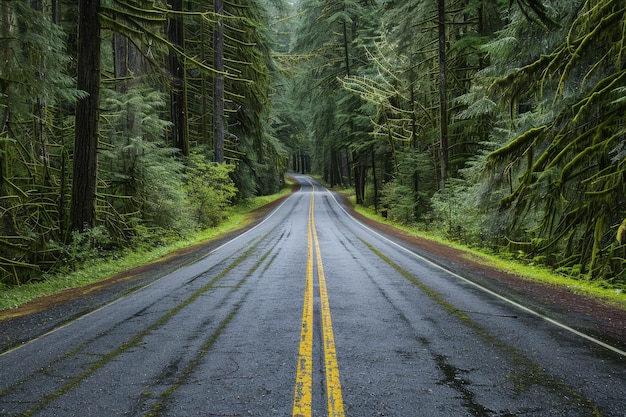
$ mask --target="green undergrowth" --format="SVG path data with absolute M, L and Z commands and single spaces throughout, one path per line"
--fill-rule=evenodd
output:
M 375 212 L 373 208 L 356 205 L 352 196 L 350 199 L 357 212 L 368 218 L 394 227 L 412 236 L 436 242 L 454 248 L 463 252 L 465 257 L 473 261 L 525 279 L 539 282 L 549 285 L 564 287 L 571 292 L 595 298 L 603 302 L 626 310 L 626 289 L 604 281 L 594 281 L 576 278 L 556 272 L 551 269 L 541 265 L 524 263 L 515 259 L 509 253 L 489 253 L 483 250 L 448 240 L 433 232 L 424 232 L 413 226 L 407 226 L 384 218 Z M 341 190 L 349 196 L 353 193 L 349 190 Z
M 217 226 L 192 233 L 183 239 L 150 248 L 144 248 L 136 251 L 126 250 L 123 254 L 112 259 L 99 259 L 85 262 L 81 267 L 74 271 L 45 275 L 43 280 L 13 287 L 5 286 L 0 286 L 0 311 L 12 309 L 40 297 L 52 295 L 71 288 L 79 288 L 93 284 L 130 269 L 157 261 L 179 250 L 193 246 L 219 237 L 225 234 L 246 226 L 253 220 L 248 214 L 288 194 L 291 190 L 289 182 L 280 192 L 272 195 L 253 198 L 233 207 L 229 208 L 227 219 Z

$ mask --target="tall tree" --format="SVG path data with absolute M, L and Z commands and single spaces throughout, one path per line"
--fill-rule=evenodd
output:
M 438 28 L 439 86 L 439 100 L 440 122 L 440 163 L 441 169 L 440 173 L 441 181 L 441 186 L 443 187 L 447 178 L 448 172 L 448 121 L 446 73 L 446 23 L 445 0 L 438 0 L 438 20 L 437 24 Z
M 214 65 L 216 73 L 214 76 L 214 89 L 213 94 L 214 112 L 213 125 L 215 162 L 219 163 L 224 163 L 224 137 L 225 133 L 224 122 L 224 73 L 225 69 L 224 60 L 224 39 L 223 16 L 224 9 L 223 0 L 214 0 L 214 9 L 217 20 L 214 36 Z
M 0 90 L 3 101 L 3 110 L 0 121 L 1 125 L 0 130 L 0 135 L 2 135 L 2 140 L 0 143 L 0 194 L 5 194 L 6 181 L 8 180 L 10 163 L 8 158 L 7 145 L 7 140 L 9 133 L 9 125 L 11 117 L 11 106 L 5 100 L 10 97 L 9 90 L 10 86 L 7 81 L 9 69 L 8 65 L 12 60 L 13 49 L 5 47 L 1 52 L 2 58 L 0 73 L 3 75 L 0 82 Z M 0 31 L 0 35 L 5 39 L 12 39 L 14 30 L 13 15 L 14 14 L 8 2 L 4 2 L 0 7 Z
M 622 95 L 626 91 L 625 46 L 626 5 L 620 1 L 585 0 L 572 4 L 562 1 L 558 20 L 571 23 L 551 36 L 540 47 L 545 49 L 520 66 L 520 51 L 515 51 L 511 39 L 523 40 L 535 34 L 518 20 L 513 20 L 495 44 L 506 52 L 499 63 L 509 71 L 492 85 L 495 91 L 507 98 L 512 112 L 514 129 L 508 141 L 490 155 L 489 161 L 491 168 L 504 167 L 501 176 L 509 192 L 502 200 L 501 208 L 512 216 L 506 231 L 513 247 L 535 256 L 543 256 L 550 264 L 594 278 L 626 276 L 626 244 L 616 237 L 626 215 L 625 163 L 623 118 L 626 102 Z
M 271 75 L 274 94 L 272 95 L 270 120 L 276 136 L 289 152 L 291 168 L 294 172 L 308 173 L 310 169 L 310 155 L 309 144 L 306 140 L 303 109 L 295 104 L 295 95 L 294 91 L 297 87 L 299 66 L 298 64 L 299 58 L 292 55 L 291 50 L 296 28 L 295 5 L 285 3 L 271 10 L 271 20 L 270 25 L 273 35 L 273 52 L 276 59 L 276 65 Z
M 55 251 L 50 247 L 62 244 L 66 202 L 65 186 L 67 175 L 65 168 L 66 155 L 63 131 L 63 120 L 76 98 L 75 81 L 67 73 L 69 59 L 65 45 L 65 35 L 38 1 L 9 1 L 0 4 L 0 31 L 3 41 L 0 68 L 0 174 L 0 280 L 6 279 L 19 283 L 21 279 L 37 277 L 40 270 L 46 270 L 54 261 Z
M 100 54 L 101 48 L 99 11 L 100 7 L 100 0 L 80 0 L 79 5 L 79 27 L 77 44 L 78 50 L 77 72 L 78 70 L 77 85 L 78 89 L 85 92 L 86 96 L 79 100 L 76 107 L 76 118 L 73 164 L 72 196 L 70 216 L 72 229 L 82 231 L 89 227 L 93 227 L 95 222 L 95 211 L 97 176 L 98 130 L 99 115 L 98 111 L 100 94 Z
M 316 144 L 315 169 L 322 171 L 326 181 L 333 185 L 350 183 L 354 172 L 347 163 L 354 159 L 362 161 L 361 157 L 350 154 L 349 143 L 354 141 L 357 136 L 361 138 L 367 135 L 369 128 L 368 124 L 356 125 L 352 115 L 361 106 L 362 102 L 344 90 L 340 89 L 342 78 L 360 73 L 367 65 L 366 44 L 373 43 L 378 27 L 377 12 L 380 6 L 376 1 L 347 0 L 336 2 L 301 2 L 302 12 L 300 27 L 293 52 L 310 57 L 305 66 L 309 72 L 302 84 L 303 94 L 309 96 L 312 116 L 310 130 Z M 364 152 L 367 148 L 358 148 Z
M 169 42 L 174 46 L 170 49 L 168 63 L 171 78 L 170 97 L 170 102 L 172 129 L 172 138 L 173 146 L 179 149 L 183 155 L 188 156 L 190 151 L 187 112 L 187 91 L 185 79 L 185 58 L 182 53 L 184 49 L 185 36 L 183 20 L 183 0 L 168 0 L 168 4 L 172 10 L 168 17 L 167 24 L 167 34 Z

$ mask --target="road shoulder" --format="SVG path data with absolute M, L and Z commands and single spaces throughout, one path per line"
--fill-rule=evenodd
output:
M 531 280 L 524 277 L 507 273 L 474 260 L 464 251 L 433 241 L 413 236 L 390 225 L 367 218 L 356 211 L 345 194 L 335 193 L 336 198 L 345 209 L 360 222 L 402 242 L 416 253 L 449 270 L 465 277 L 493 291 L 514 299 L 529 307 L 579 330 L 589 333 L 603 341 L 621 349 L 626 348 L 626 310 L 610 305 L 592 297 L 574 292 L 566 286 L 551 285 Z

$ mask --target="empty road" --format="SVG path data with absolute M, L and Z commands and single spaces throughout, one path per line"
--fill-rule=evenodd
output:
M 497 416 L 577 417 L 626 415 L 626 358 L 623 351 L 589 337 L 467 280 L 462 272 L 451 273 L 354 220 L 339 205 L 333 195 L 309 177 L 297 176 L 302 186 L 260 224 L 196 260 L 41 337 L 0 355 L 0 416 L 266 416 L 422 416 L 426 417 Z

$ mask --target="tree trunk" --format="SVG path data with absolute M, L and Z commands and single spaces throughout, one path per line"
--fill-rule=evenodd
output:
M 376 162 L 375 151 L 373 147 L 372 146 L 371 153 L 371 157 L 373 184 L 373 195 L 375 211 L 377 214 L 379 210 L 379 200 L 378 185 L 378 181 L 376 171 Z
M 447 114 L 446 91 L 446 39 L 445 16 L 445 0 L 438 0 L 438 21 L 439 43 L 439 71 L 440 121 L 440 158 L 441 166 L 440 168 L 441 184 L 442 189 L 446 181 L 448 173 L 448 127 Z
M 330 154 L 330 164 L 329 183 L 330 187 L 334 187 L 335 185 L 339 184 L 340 171 L 337 152 L 334 146 L 335 145 L 331 145 Z
M 223 13 L 223 0 L 215 0 L 214 5 L 214 10 L 217 17 L 217 23 L 214 35 L 214 64 L 216 72 L 214 80 L 214 144 L 215 161 L 218 163 L 224 163 L 224 78 L 223 74 L 224 70 L 224 41 L 223 24 L 221 16 Z
M 33 133 L 33 149 L 38 159 L 42 162 L 43 174 L 43 181 L 47 186 L 49 183 L 48 173 L 49 159 L 50 159 L 47 142 L 47 138 L 45 126 L 45 120 L 47 116 L 46 107 L 46 99 L 40 95 L 36 95 L 32 105 L 32 113 L 33 117 L 32 121 Z M 38 67 L 38 75 L 39 81 L 43 81 L 43 75 L 45 72 L 44 61 L 39 53 L 35 50 L 30 50 L 30 61 Z M 31 8 L 43 13 L 43 4 L 41 0 L 30 0 Z M 35 33 L 40 30 L 36 27 L 32 29 Z
M 190 151 L 187 118 L 187 105 L 186 94 L 185 71 L 184 63 L 179 57 L 178 51 L 170 50 L 169 59 L 169 68 L 172 79 L 172 83 L 170 92 L 171 106 L 172 138 L 173 146 L 179 149 L 183 155 L 188 156 Z M 168 20 L 168 39 L 177 49 L 182 50 L 184 45 L 184 31 L 182 19 L 179 15 L 173 15 Z M 183 12 L 183 0 L 167 0 L 173 11 Z
M 360 152 L 356 158 L 359 162 L 354 164 L 354 178 L 355 190 L 356 204 L 360 205 L 364 205 L 365 191 L 365 186 L 367 165 L 365 160 L 366 154 L 365 152 Z
M 350 61 L 349 56 L 349 45 L 347 35 L 348 37 L 347 30 L 347 23 L 344 19 L 343 24 L 343 29 L 344 51 L 344 57 L 345 63 L 346 75 L 349 76 L 351 75 Z
M 5 195 L 4 187 L 5 189 L 5 184 L 8 179 L 9 174 L 8 167 L 9 169 L 8 150 L 8 141 L 2 140 L 0 143 L 0 197 Z M 8 106 L 7 106 L 2 116 L 2 124 L 0 127 L 0 135 L 4 136 L 8 136 L 8 132 L 10 116 L 10 112 Z M 0 89 L 0 93 L 4 93 L 4 88 Z
M 59 24 L 59 7 L 58 0 L 52 0 L 51 5 L 52 22 L 55 24 Z
M 9 127 L 11 116 L 9 101 L 10 96 L 9 91 L 9 80 L 0 76 L 0 103 L 4 108 L 1 115 L 0 126 L 0 134 L 3 139 L 9 137 Z M 12 39 L 14 28 L 13 12 L 8 3 L 0 3 L 0 38 L 7 39 Z M 10 162 L 9 159 L 8 145 L 9 141 L 5 140 L 0 140 L 0 197 L 6 194 L 5 186 L 8 179 Z M 13 50 L 5 47 L 0 49 L 0 74 L 4 74 L 8 72 L 8 64 L 11 62 Z
M 300 168 L 299 172 L 303 174 L 305 174 L 308 172 L 307 167 L 306 161 L 307 155 L 303 152 L 301 152 L 300 155 Z
M 72 230 L 84 231 L 86 227 L 93 227 L 95 220 L 95 211 L 97 172 L 98 118 L 100 87 L 100 23 L 98 17 L 100 0 L 81 0 L 79 4 L 79 31 L 78 35 L 77 88 L 89 94 L 77 102 L 75 118 L 75 133 L 71 211 L 70 211 Z
M 117 92 L 124 93 L 128 91 L 128 86 L 127 77 L 129 77 L 129 67 L 128 62 L 129 48 L 128 41 L 124 35 L 115 32 L 112 39 L 113 53 L 113 64 L 114 78 L 116 79 L 115 86 Z

